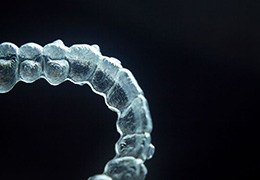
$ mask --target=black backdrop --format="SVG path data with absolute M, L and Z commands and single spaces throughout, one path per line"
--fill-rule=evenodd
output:
M 19 46 L 27 42 L 36 42 L 43 46 L 59 38 L 68 46 L 77 43 L 99 44 L 103 55 L 118 57 L 123 65 L 132 71 L 144 91 L 149 103 L 154 123 L 153 140 L 156 150 L 154 158 L 146 162 L 149 173 L 147 179 L 153 180 L 164 179 L 185 180 L 208 179 L 245 179 L 254 180 L 259 178 L 259 127 L 260 31 L 259 1 L 251 0 L 243 3 L 237 0 L 200 1 L 184 0 L 159 1 L 137 0 L 111 0 L 103 1 L 72 0 L 59 2 L 53 1 L 1 1 L 0 30 L 0 42 L 10 41 Z M 80 87 L 67 82 L 55 87 L 51 86 L 43 79 L 32 84 L 18 83 L 10 93 L 0 95 L 0 180 L 7 180 L 55 180 L 82 180 L 91 175 L 102 172 L 105 163 L 114 156 L 114 144 L 119 136 L 115 129 L 116 114 L 107 109 L 102 98 L 94 94 L 89 87 Z

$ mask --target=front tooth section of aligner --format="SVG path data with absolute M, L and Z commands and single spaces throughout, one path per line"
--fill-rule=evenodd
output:
M 152 123 L 152 119 L 150 113 L 148 103 L 144 96 L 142 95 L 138 95 L 131 103 L 128 108 L 124 109 L 118 118 L 117 123 L 117 129 L 119 133 L 124 135 L 126 134 L 145 133 L 151 133 L 153 127 Z
M 69 79 L 73 82 L 77 84 L 84 84 L 89 81 L 97 66 L 101 60 L 102 55 L 101 54 L 95 46 L 91 46 L 86 44 L 79 45 L 75 45 L 71 46 L 66 54 L 66 59 L 69 61 L 70 67 Z
M 48 44 L 43 48 L 44 64 L 44 78 L 52 85 L 58 85 L 66 80 L 68 76 L 69 72 L 69 64 L 67 60 L 65 60 L 65 55 L 68 50 L 68 49 L 63 43 L 61 40 L 57 40 L 52 43 Z
M 43 59 L 41 55 L 42 55 L 43 49 L 40 45 L 33 43 L 29 43 L 22 45 L 19 49 L 19 53 L 18 51 L 19 57 L 19 62 L 20 62 L 19 66 L 19 70 L 20 80 L 25 82 L 27 83 L 31 83 L 35 81 L 41 77 L 42 71 L 42 59 Z
M 92 77 L 90 82 L 92 86 L 96 91 L 100 92 L 105 93 L 114 85 L 115 81 L 114 78 L 115 80 L 116 75 L 120 68 L 122 68 L 120 61 L 114 58 L 104 57 L 98 65 Z
M 18 48 L 15 44 L 9 43 L 4 43 L 0 44 L 0 93 L 5 93 L 9 91 L 13 88 L 17 81 L 18 62 L 17 59 Z
M 143 92 L 134 77 L 130 71 L 124 68 L 123 68 L 119 70 L 115 79 L 115 83 L 114 85 L 109 91 L 107 95 L 106 100 L 107 104 L 112 107 L 117 109 L 117 110 L 121 111 L 127 107 L 139 94 L 143 94 Z
M 105 167 L 104 174 L 108 175 L 109 176 L 114 180 L 144 180 L 147 173 L 147 170 L 142 160 L 133 158 L 134 157 L 123 157 L 121 158 L 117 158 L 113 159 L 107 163 Z

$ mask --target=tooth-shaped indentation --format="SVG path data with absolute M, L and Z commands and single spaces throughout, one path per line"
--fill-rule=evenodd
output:
M 11 43 L 3 43 L 1 44 L 0 45 L 0 93 L 5 93 L 11 90 L 14 86 L 17 81 L 17 69 L 18 65 L 17 58 L 18 47 L 15 45 Z
M 144 180 L 147 173 L 147 170 L 142 160 L 133 158 L 134 157 L 123 157 L 121 158 L 117 158 L 113 159 L 107 163 L 105 167 L 104 174 L 108 175 L 109 176 L 114 180 Z
M 53 60 L 56 59 L 56 60 L 65 59 L 65 55 L 68 49 L 61 40 L 57 40 L 52 43 L 48 44 L 43 47 L 43 56 L 45 56 Z
M 18 53 L 20 58 L 27 60 L 32 60 L 41 55 L 42 55 L 43 49 L 41 46 L 35 43 L 27 43 L 23 45 L 19 48 L 19 52 Z
M 120 61 L 119 61 L 114 58 L 112 58 L 104 57 L 100 63 L 98 64 L 97 68 L 94 73 L 92 78 L 91 79 L 91 84 L 96 91 L 104 93 L 112 87 L 115 82 L 115 78 L 117 73 L 122 66 L 121 67 Z
M 106 98 L 108 105 L 109 105 L 121 111 L 122 110 L 126 108 L 134 98 L 138 96 L 139 94 L 143 94 L 143 92 L 132 74 L 129 70 L 123 68 L 119 70 L 115 79 L 115 85 L 110 89 Z
M 149 133 L 146 133 L 142 134 L 133 134 L 121 136 L 117 143 L 116 142 L 115 150 L 116 148 L 117 157 L 131 156 L 137 158 L 141 159 L 144 161 L 152 157 L 154 152 L 154 149 L 150 149 L 153 147 L 149 145 L 151 144 L 151 138 Z
M 24 60 L 24 61 L 20 63 L 19 67 L 20 79 L 25 82 L 27 83 L 31 83 L 37 80 L 41 77 L 42 72 L 42 68 L 41 63 L 33 60 Z
M 3 43 L 1 43 L 0 46 L 0 58 L 3 59 L 16 59 L 18 52 L 18 48 L 15 44 L 7 42 Z
M 118 118 L 117 123 L 117 127 L 118 131 L 122 134 L 126 134 L 145 133 L 151 133 L 153 126 L 148 104 L 147 101 L 143 95 L 140 95 L 134 99 L 131 103 L 128 108 L 124 109 Z
M 63 82 L 67 79 L 69 71 L 69 63 L 65 60 L 66 54 L 68 50 L 68 47 L 65 46 L 61 40 L 57 40 L 52 43 L 45 45 L 43 49 L 43 55 L 45 59 L 44 66 L 44 78 L 52 85 L 57 85 Z
M 66 58 L 69 62 L 70 66 L 70 70 L 69 77 L 73 82 L 79 84 L 83 84 L 87 82 L 95 70 L 97 66 L 100 61 L 101 55 L 99 51 L 94 47 L 85 44 L 83 45 L 74 45 L 70 47 L 68 52 L 66 54 Z
M 45 63 L 45 67 L 44 72 L 46 80 L 52 85 L 57 85 L 65 81 L 68 75 L 69 69 L 69 65 L 67 61 L 65 60 L 49 60 Z
M 19 62 L 20 60 L 19 71 L 20 79 L 25 82 L 27 83 L 31 83 L 35 81 L 41 77 L 42 71 L 42 57 L 41 57 L 43 49 L 40 45 L 33 43 L 29 43 L 22 45 L 19 49 Z
M 5 93 L 11 90 L 14 86 L 17 80 L 16 76 L 17 68 L 17 62 L 14 60 L 12 60 L 0 59 L 0 91 L 1 93 Z

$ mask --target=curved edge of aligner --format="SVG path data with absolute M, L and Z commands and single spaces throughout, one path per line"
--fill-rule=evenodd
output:
M 11 90 L 17 82 L 22 81 L 26 83 L 31 83 L 41 78 L 45 79 L 52 85 L 58 85 L 67 80 L 75 84 L 81 85 L 88 84 L 94 93 L 101 95 L 104 99 L 106 106 L 113 111 L 117 113 L 117 130 L 120 134 L 120 138 L 115 146 L 116 156 L 106 164 L 103 174 L 90 177 L 89 180 L 131 179 L 144 180 L 147 170 L 144 164 L 145 160 L 150 159 L 154 153 L 154 147 L 151 143 L 152 122 L 147 101 L 144 96 L 143 92 L 131 72 L 127 69 L 123 68 L 120 61 L 115 58 L 103 56 L 98 45 L 77 44 L 67 48 L 60 39 L 48 44 L 43 47 L 35 43 L 27 43 L 18 48 L 15 44 L 7 42 L 0 44 L 0 93 L 5 93 Z M 123 172 L 116 172 L 115 169 L 120 167 Z M 130 170 L 127 166 L 131 167 Z

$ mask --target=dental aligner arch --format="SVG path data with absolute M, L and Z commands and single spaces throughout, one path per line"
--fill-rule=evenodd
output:
M 14 44 L 7 42 L 0 44 L 0 93 L 5 93 L 11 90 L 17 82 L 22 81 L 26 83 L 32 83 L 40 78 L 44 78 L 52 85 L 56 86 L 67 80 L 80 85 L 88 84 L 94 92 L 104 97 L 106 105 L 110 109 L 118 114 L 118 118 L 116 124 L 117 130 L 121 135 L 115 146 L 116 156 L 107 163 L 102 174 L 96 175 L 89 178 L 89 180 L 144 180 L 147 172 L 144 162 L 152 157 L 154 153 L 154 147 L 151 143 L 152 122 L 147 101 L 139 85 L 130 71 L 122 67 L 120 61 L 114 58 L 103 56 L 100 51 L 98 45 L 77 44 L 67 48 L 60 39 L 52 43 L 48 44 L 43 47 L 35 43 L 28 43 L 23 45 L 19 48 Z

